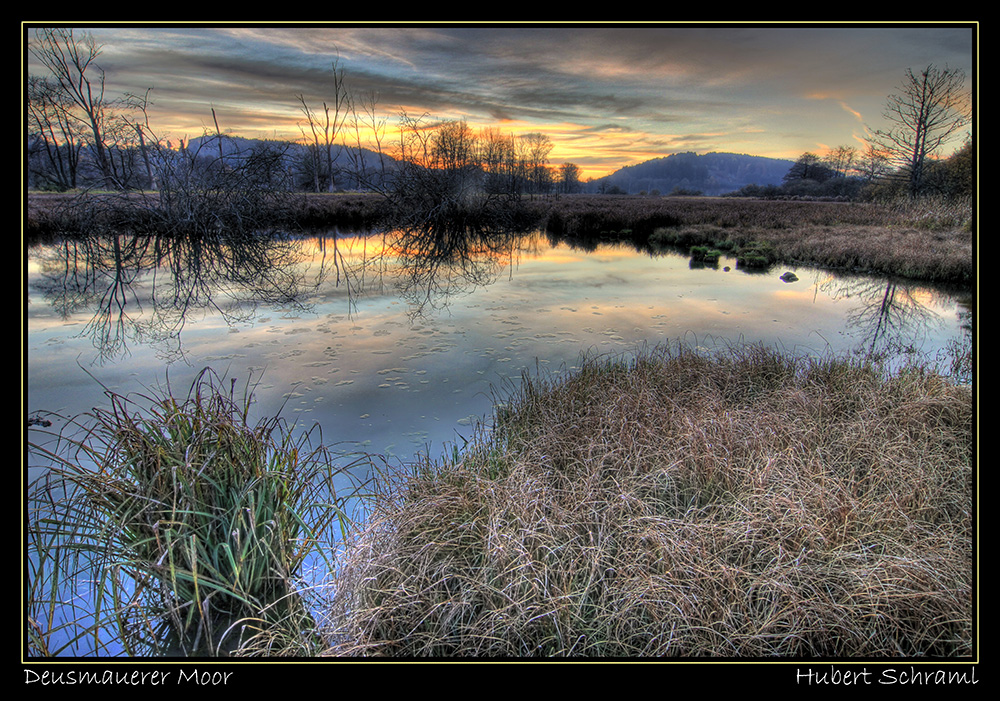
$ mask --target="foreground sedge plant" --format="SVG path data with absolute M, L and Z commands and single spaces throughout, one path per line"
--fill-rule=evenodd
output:
M 346 496 L 337 495 L 350 475 L 309 432 L 301 433 L 277 417 L 250 424 L 251 388 L 237 399 L 233 379 L 226 388 L 220 378 L 206 370 L 196 378 L 187 397 L 180 401 L 168 393 L 126 397 L 107 391 L 111 406 L 72 422 L 49 447 L 31 446 L 35 453 L 47 455 L 52 464 L 31 486 L 29 494 L 29 655 L 59 654 L 88 637 L 96 654 L 110 654 L 109 639 L 121 655 L 213 655 L 254 650 L 268 654 L 302 654 L 321 644 L 309 594 L 300 584 L 304 566 L 313 561 L 333 572 L 333 554 L 347 527 Z M 72 607 L 73 592 L 80 586 L 88 587 L 86 610 Z

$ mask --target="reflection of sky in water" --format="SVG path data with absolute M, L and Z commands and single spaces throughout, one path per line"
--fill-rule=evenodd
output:
M 644 343 L 679 342 L 710 347 L 717 343 L 760 342 L 797 353 L 839 351 L 865 344 L 864 326 L 856 320 L 867 300 L 878 297 L 885 282 L 867 281 L 874 293 L 856 294 L 857 284 L 819 271 L 796 269 L 800 281 L 788 284 L 777 278 L 784 268 L 765 274 L 745 274 L 725 257 L 716 268 L 691 269 L 686 258 L 674 255 L 654 256 L 622 248 L 585 252 L 536 240 L 530 249 L 497 261 L 474 285 L 454 279 L 441 287 L 457 293 L 435 297 L 416 314 L 416 305 L 427 301 L 423 291 L 400 290 L 406 280 L 377 258 L 378 246 L 370 241 L 340 240 L 336 271 L 327 245 L 323 283 L 310 293 L 311 308 L 258 307 L 250 319 L 229 324 L 221 314 L 203 310 L 187 318 L 180 334 L 184 360 L 165 361 L 163 349 L 132 342 L 123 356 L 101 364 L 91 339 L 77 337 L 88 323 L 85 312 L 61 321 L 40 294 L 33 294 L 29 308 L 28 349 L 28 409 L 75 414 L 103 401 L 98 387 L 81 366 L 109 388 L 126 392 L 170 380 L 175 390 L 185 390 L 199 369 L 207 365 L 243 381 L 251 371 L 262 379 L 256 395 L 263 414 L 282 410 L 286 417 L 322 425 L 325 443 L 352 442 L 370 451 L 408 457 L 429 447 L 432 453 L 470 433 L 470 417 L 486 415 L 495 395 L 490 389 L 537 368 L 553 373 L 574 365 L 584 351 L 603 353 L 630 351 Z M 935 323 L 912 331 L 921 345 L 926 333 L 932 351 L 959 335 L 955 302 L 944 296 L 921 293 Z M 307 279 L 318 279 L 321 264 L 313 257 L 302 270 Z

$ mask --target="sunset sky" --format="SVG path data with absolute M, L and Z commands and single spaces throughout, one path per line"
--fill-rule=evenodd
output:
M 239 136 L 300 139 L 299 93 L 316 106 L 331 96 L 331 62 L 338 56 L 350 89 L 357 93 L 378 92 L 380 108 L 393 124 L 400 110 L 436 118 L 463 118 L 473 127 L 493 125 L 516 134 L 540 130 L 552 139 L 551 163 L 576 162 L 586 176 L 600 177 L 620 167 L 680 151 L 723 151 L 793 159 L 807 151 L 822 154 L 826 148 L 862 144 L 867 128 L 881 127 L 886 97 L 900 86 L 908 67 L 916 71 L 930 64 L 965 70 L 967 87 L 976 89 L 977 30 L 969 24 L 882 27 L 875 25 L 740 25 L 512 25 L 313 26 L 302 23 L 220 27 L 168 24 L 152 26 L 102 25 L 75 28 L 75 32 L 89 32 L 104 46 L 99 61 L 112 92 L 152 92 L 151 124 L 159 134 L 173 138 L 198 136 L 211 125 L 214 107 L 222 129 Z M 41 72 L 29 61 L 28 73 Z

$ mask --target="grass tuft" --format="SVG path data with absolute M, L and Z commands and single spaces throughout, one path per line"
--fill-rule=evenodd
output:
M 334 546 L 346 530 L 345 498 L 337 494 L 336 483 L 347 470 L 337 466 L 322 446 L 311 448 L 314 438 L 277 418 L 250 424 L 251 388 L 241 398 L 216 375 L 203 370 L 182 401 L 166 392 L 126 397 L 107 391 L 111 406 L 74 421 L 49 447 L 31 446 L 37 455 L 47 455 L 52 464 L 32 485 L 29 496 L 29 654 L 59 655 L 92 638 L 96 653 L 117 654 L 216 655 L 255 649 L 277 654 L 317 648 L 321 643 L 307 594 L 299 584 L 309 558 L 326 558 L 325 566 L 332 571 Z M 74 617 L 63 602 L 79 587 L 88 587 L 92 615 Z

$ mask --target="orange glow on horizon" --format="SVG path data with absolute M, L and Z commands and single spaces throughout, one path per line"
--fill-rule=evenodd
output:
M 581 182 L 608 176 L 622 168 L 681 152 L 697 152 L 726 151 L 795 161 L 805 150 L 791 153 L 786 149 L 741 148 L 736 142 L 732 147 L 695 148 L 685 141 L 693 135 L 673 135 L 623 129 L 595 129 L 583 124 L 569 122 L 541 125 L 521 120 L 473 120 L 460 115 L 440 117 L 421 114 L 404 108 L 394 113 L 384 112 L 377 114 L 381 130 L 378 140 L 369 122 L 359 125 L 358 132 L 348 118 L 338 135 L 337 142 L 376 150 L 379 143 L 384 153 L 396 157 L 401 135 L 400 115 L 406 112 L 430 128 L 445 121 L 464 118 L 472 131 L 477 134 L 487 129 L 497 129 L 516 138 L 533 133 L 540 133 L 550 138 L 553 147 L 547 163 L 554 170 L 567 163 L 578 165 Z M 223 108 L 217 109 L 221 131 L 232 136 L 253 139 L 280 140 L 307 145 L 311 138 L 303 115 L 289 110 L 269 116 L 269 128 L 261 128 L 262 117 Z M 187 140 L 216 132 L 209 112 L 199 124 L 171 115 L 158 115 L 158 131 L 162 138 L 175 144 L 181 139 Z M 734 134 L 717 131 L 694 135 L 705 142 L 733 140 Z

